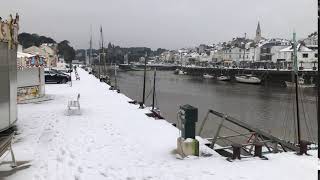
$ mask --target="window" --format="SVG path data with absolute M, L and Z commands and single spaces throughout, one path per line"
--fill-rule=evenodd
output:
M 317 52 L 316 54 L 315 52 L 314 57 L 317 58 L 318 56 Z
M 231 58 L 231 55 L 229 55 L 229 58 Z
M 241 55 L 239 55 L 239 58 L 241 58 Z
M 241 49 L 239 49 L 239 52 L 241 52 Z
M 305 54 L 302 54 L 303 59 L 304 58 L 308 58 L 308 54 L 307 53 L 303 53 Z

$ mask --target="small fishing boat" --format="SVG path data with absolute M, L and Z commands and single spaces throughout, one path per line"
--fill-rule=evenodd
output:
M 203 73 L 203 78 L 210 79 L 214 78 L 215 77 L 206 73 L 204 75 Z
M 228 76 L 221 75 L 217 77 L 217 80 L 222 81 L 229 81 L 232 79 L 230 78 L 232 77 Z
M 261 83 L 261 79 L 255 76 L 248 74 L 246 75 L 239 75 L 235 76 L 236 81 L 242 83 L 255 84 L 259 84 Z
M 311 83 L 312 84 L 306 84 L 304 79 L 301 77 L 298 79 L 298 87 L 305 88 L 312 88 L 316 87 L 316 85 Z M 295 83 L 293 82 L 285 81 L 286 87 L 291 88 L 291 87 L 295 87 Z
M 179 69 L 176 69 L 174 72 L 174 74 L 179 75 L 185 75 L 187 73 Z

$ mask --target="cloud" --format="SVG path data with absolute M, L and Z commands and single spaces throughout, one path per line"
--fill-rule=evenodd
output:
M 1 3 L 0 10 L 0 16 L 5 17 L 10 13 L 19 12 L 21 17 L 21 31 L 38 33 L 50 36 L 58 40 L 68 39 L 76 48 L 85 48 L 89 46 L 90 26 L 92 26 L 95 45 L 97 48 L 99 37 L 99 27 L 101 24 L 104 30 L 105 43 L 111 42 L 118 45 L 125 46 L 146 46 L 154 49 L 159 47 L 172 49 L 181 47 L 197 45 L 201 43 L 215 43 L 221 41 L 227 41 L 236 36 L 240 37 L 247 33 L 248 37 L 253 38 L 258 20 L 260 21 L 263 36 L 268 37 L 278 37 L 289 38 L 293 29 L 297 31 L 298 37 L 303 37 L 317 29 L 317 1 L 287 0 L 225 0 L 221 1 L 215 0 L 105 0 L 57 0 L 53 1 L 33 0 L 24 1 L 18 0 L 9 0 Z

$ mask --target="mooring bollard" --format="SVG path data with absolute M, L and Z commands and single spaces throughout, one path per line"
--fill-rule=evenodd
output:
M 300 144 L 298 155 L 303 155 L 304 154 L 309 155 L 307 153 L 308 149 L 308 145 L 312 144 L 308 141 L 302 140 L 301 139 Z
M 262 146 L 263 144 L 259 142 L 255 142 L 254 145 L 255 149 L 254 153 L 254 157 L 258 157 L 262 158 Z
M 140 110 L 141 109 L 144 109 L 144 106 L 142 102 L 139 102 L 140 107 L 139 105 Z
M 238 159 L 240 160 L 241 158 L 240 154 L 241 156 L 241 149 L 242 145 L 240 144 L 235 143 L 231 145 L 233 150 L 232 160 L 233 158 L 233 160 Z

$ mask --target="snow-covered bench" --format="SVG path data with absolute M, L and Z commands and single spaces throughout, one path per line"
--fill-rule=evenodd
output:
M 80 104 L 79 100 L 80 98 L 80 94 L 77 95 L 77 100 L 72 100 L 68 101 L 68 107 L 67 105 L 68 110 L 68 114 L 69 114 L 72 108 L 77 108 L 80 112 Z

